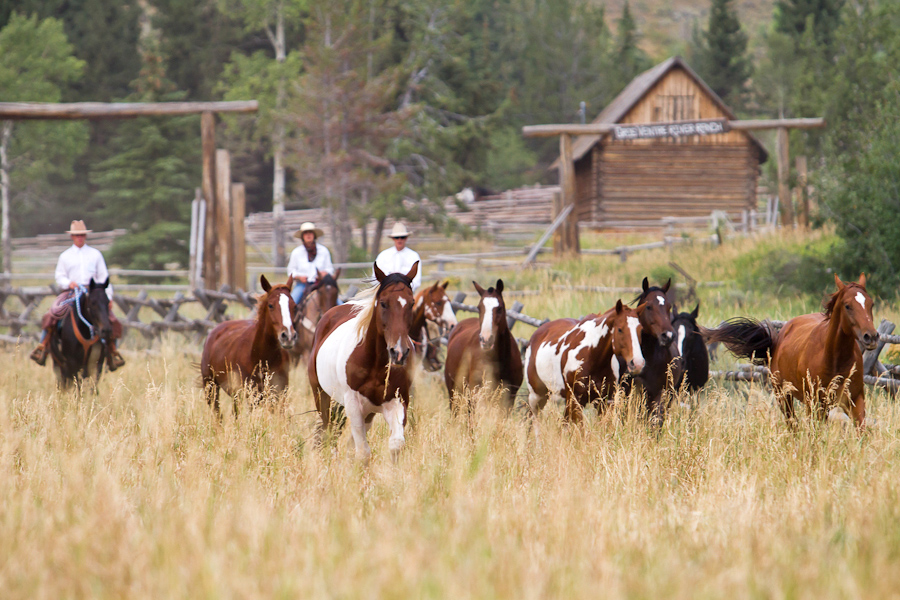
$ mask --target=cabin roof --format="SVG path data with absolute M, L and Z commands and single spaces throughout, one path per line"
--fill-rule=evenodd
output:
M 591 123 L 618 123 L 646 96 L 649 91 L 673 69 L 680 68 L 698 85 L 731 120 L 737 119 L 735 114 L 722 100 L 686 63 L 680 56 L 674 56 L 636 76 L 599 114 Z M 573 143 L 573 161 L 579 160 L 596 144 L 602 139 L 603 135 L 584 135 L 576 137 Z M 743 132 L 758 149 L 760 154 L 760 162 L 766 162 L 768 154 L 760 141 L 751 132 Z M 558 158 L 550 168 L 558 168 Z

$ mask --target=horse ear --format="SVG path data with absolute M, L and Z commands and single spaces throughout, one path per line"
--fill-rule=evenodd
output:
M 104 288 L 104 289 L 108 288 L 110 280 L 110 279 L 108 276 L 107 278 L 100 287 Z
M 859 276 L 858 284 L 864 288 L 865 288 L 866 284 L 866 277 L 865 273 L 861 273 L 860 278 Z
M 449 280 L 444 281 L 444 282 L 441 287 L 445 290 L 446 290 L 449 284 Z
M 410 270 L 406 275 L 407 279 L 413 280 L 417 274 L 419 265 L 419 261 L 416 261 Z
M 700 305 L 699 300 L 695 308 L 691 313 L 691 317 L 695 319 L 698 317 L 699 313 L 699 307 Z
M 504 287 L 504 285 L 502 279 L 498 279 L 496 284 L 496 288 L 497 292 L 498 293 L 502 294 Z
M 845 286 L 846 285 L 842 282 L 837 273 L 836 272 L 834 276 L 835 280 L 835 283 L 838 289 L 838 290 L 842 290 Z
M 377 281 L 380 283 L 384 280 L 385 276 L 384 272 L 378 267 L 377 262 L 375 263 L 374 264 L 374 273 Z
M 338 268 L 333 276 L 333 278 L 336 282 L 339 278 L 341 273 L 341 268 Z
M 478 294 L 483 297 L 485 293 L 485 291 L 477 282 L 473 280 L 472 282 Z
M 649 282 L 647 277 L 644 277 L 642 283 L 642 288 L 644 292 L 648 291 L 649 287 Z
M 288 279 L 285 285 L 289 289 L 287 290 L 291 290 L 293 285 L 294 279 L 293 275 L 289 275 Z
M 669 290 L 671 283 L 671 277 L 670 277 L 662 288 L 663 293 L 665 294 Z
M 271 290 L 271 285 L 263 273 L 260 276 L 260 283 L 263 290 L 267 293 Z
M 89 290 L 91 290 L 95 289 L 96 285 L 96 284 L 93 278 L 90 281 L 89 286 Z
M 624 308 L 621 299 L 620 299 L 618 300 L 615 309 L 616 307 L 616 312 L 617 314 L 621 314 L 623 312 Z

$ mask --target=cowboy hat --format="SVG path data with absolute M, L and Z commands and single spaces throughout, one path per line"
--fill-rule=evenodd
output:
M 73 220 L 70 225 L 70 229 L 65 233 L 71 235 L 86 235 L 93 232 L 91 230 L 87 229 L 83 220 Z
M 396 222 L 387 237 L 391 238 L 404 237 L 409 237 L 410 233 L 402 222 Z
M 293 234 L 295 238 L 302 239 L 303 233 L 310 231 L 314 233 L 317 238 L 324 236 L 324 231 L 318 228 L 311 222 L 305 222 L 301 224 L 300 229 Z

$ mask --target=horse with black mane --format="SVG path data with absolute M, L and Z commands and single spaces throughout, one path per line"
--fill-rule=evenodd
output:
M 672 323 L 675 333 L 675 345 L 681 357 L 683 376 L 681 380 L 676 382 L 676 388 L 681 388 L 683 384 L 691 392 L 701 389 L 709 380 L 709 355 L 705 340 L 697 320 L 699 313 L 699 302 L 692 312 L 677 312 L 677 309 L 673 309 L 674 316 Z
M 849 412 L 858 427 L 864 426 L 866 417 L 865 387 L 861 346 L 867 350 L 874 350 L 880 337 L 873 323 L 873 301 L 865 289 L 866 275 L 861 273 L 858 281 L 845 283 L 835 274 L 836 291 L 825 300 L 823 312 L 803 315 L 791 319 L 776 333 L 768 323 L 745 318 L 735 318 L 707 332 L 710 340 L 724 343 L 729 350 L 738 356 L 768 365 L 772 384 L 783 413 L 789 424 L 794 422 L 794 399 L 804 402 L 819 419 L 829 418 L 846 419 Z M 844 414 L 830 414 L 828 407 L 831 399 Z
M 298 334 L 298 341 L 289 351 L 293 364 L 297 364 L 302 358 L 307 357 L 312 348 L 317 324 L 324 314 L 332 308 L 338 305 L 340 290 L 337 282 L 342 269 L 338 268 L 333 276 L 326 272 L 320 272 L 317 280 L 308 286 L 297 304 L 294 316 L 294 327 Z
M 92 279 L 87 287 L 78 287 L 70 300 L 71 305 L 68 313 L 51 332 L 49 352 L 53 362 L 53 368 L 61 388 L 66 389 L 73 383 L 79 384 L 86 379 L 91 381 L 95 389 L 101 375 L 107 351 L 106 342 L 112 336 L 112 327 L 109 315 L 109 299 L 107 295 L 108 279 L 102 283 L 97 283 Z

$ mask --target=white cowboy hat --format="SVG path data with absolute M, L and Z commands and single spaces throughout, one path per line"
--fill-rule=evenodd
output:
M 65 233 L 71 235 L 86 235 L 93 232 L 91 230 L 87 229 L 83 220 L 73 220 L 70 225 L 70 229 Z
M 303 233 L 310 231 L 314 233 L 317 238 L 324 236 L 324 231 L 318 228 L 311 222 L 305 222 L 301 224 L 300 229 L 293 234 L 295 238 L 302 239 Z
M 407 237 L 412 234 L 407 230 L 405 225 L 401 222 L 396 222 L 387 237 L 392 238 L 403 237 Z

